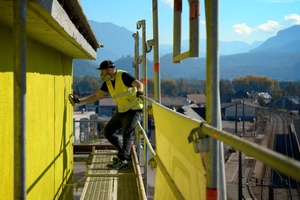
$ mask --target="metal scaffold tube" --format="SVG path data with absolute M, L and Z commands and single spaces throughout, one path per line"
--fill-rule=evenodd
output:
M 198 57 L 199 55 L 199 11 L 200 7 L 199 0 L 189 0 L 189 47 L 188 51 L 181 53 L 181 39 L 182 34 L 181 30 L 182 26 L 182 0 L 174 0 L 173 29 L 173 63 L 179 63 L 183 60 L 187 58 L 194 57 Z
M 199 0 L 189 0 L 190 13 L 189 16 L 189 28 L 190 26 L 189 35 L 189 56 L 192 57 L 198 57 L 199 55 L 199 14 L 200 7 L 199 2 Z
M 146 97 L 147 95 L 147 62 L 146 55 L 147 51 L 146 32 L 146 21 L 144 20 L 140 20 L 139 22 L 138 20 L 137 29 L 138 29 L 142 28 L 142 81 L 144 86 L 144 90 L 143 92 Z M 144 171 L 144 182 L 146 194 L 148 194 L 148 175 L 147 162 L 148 158 L 147 143 L 144 142 L 144 149 L 145 147 L 146 151 L 144 151 Z M 143 115 L 143 126 L 146 132 L 147 134 L 148 132 L 148 116 L 147 111 L 148 105 L 147 101 L 144 100 Z
M 134 55 L 135 55 L 134 57 L 133 66 L 135 70 L 135 78 L 139 80 L 139 66 L 140 62 L 139 49 L 139 33 L 137 30 L 136 33 L 135 33 L 131 36 L 133 37 L 135 41 L 134 46 Z
M 14 52 L 14 115 L 14 199 L 22 200 L 26 198 L 26 136 L 26 11 L 27 9 L 26 4 L 27 0 L 16 0 L 13 2 L 14 18 L 13 24 Z
M 160 87 L 160 71 L 159 52 L 159 40 L 158 21 L 158 7 L 157 0 L 153 0 L 152 2 L 153 18 L 153 30 L 154 50 L 153 54 L 154 60 L 154 100 L 160 103 L 161 101 L 161 97 L 160 92 L 161 94 Z
M 206 84 L 206 95 L 207 99 L 206 114 L 207 123 L 216 128 L 222 129 L 220 109 L 219 82 L 219 48 L 218 41 L 219 25 L 218 0 L 214 0 L 210 1 L 206 0 L 205 3 L 206 16 L 207 44 Z M 219 141 L 214 138 L 210 137 L 209 148 L 207 155 L 206 163 L 207 177 L 207 199 L 226 199 L 226 194 L 225 173 L 224 164 L 223 143 Z

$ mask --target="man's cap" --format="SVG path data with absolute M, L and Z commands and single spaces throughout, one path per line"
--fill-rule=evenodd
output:
M 99 70 L 103 70 L 109 68 L 113 68 L 114 69 L 115 68 L 115 64 L 110 60 L 106 60 L 104 61 L 103 61 L 97 69 Z

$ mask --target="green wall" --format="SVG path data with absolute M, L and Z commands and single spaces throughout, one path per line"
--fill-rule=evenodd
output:
M 26 177 L 27 199 L 35 200 L 40 199 L 44 200 L 51 199 L 72 199 L 72 187 L 64 187 L 63 184 L 67 183 L 72 183 L 73 163 L 73 153 L 72 121 L 73 109 L 68 102 L 67 95 L 71 93 L 72 77 L 72 58 L 68 57 L 63 54 L 37 42 L 28 39 L 27 44 L 27 58 L 26 111 Z M 12 31 L 1 26 L 0 33 L 0 103 L 0 120 L 1 124 L 0 135 L 0 158 L 1 162 L 0 171 L 2 178 L 0 190 L 0 196 L 8 200 L 13 199 L 13 194 L 14 184 L 13 180 L 14 170 L 14 161 L 13 157 L 14 147 L 14 119 L 13 66 L 13 44 Z

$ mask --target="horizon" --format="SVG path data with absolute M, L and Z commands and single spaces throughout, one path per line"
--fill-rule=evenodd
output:
M 238 41 L 250 44 L 267 40 L 269 38 L 277 35 L 278 31 L 288 28 L 294 25 L 300 25 L 300 13 L 298 8 L 300 7 L 300 0 L 256 0 L 248 1 L 228 0 L 225 2 L 221 1 L 219 4 L 219 40 L 225 42 L 233 42 Z M 124 1 L 112 0 L 104 3 L 100 1 L 86 1 L 79 1 L 88 20 L 92 20 L 100 23 L 109 22 L 133 32 L 136 32 L 136 22 L 143 19 L 146 20 L 146 35 L 152 37 L 152 1 L 144 1 L 130 0 Z M 173 0 L 158 0 L 159 36 L 160 44 L 165 44 L 169 45 L 173 43 Z M 188 18 L 188 8 L 187 1 L 183 1 L 182 22 L 182 40 L 187 40 L 189 27 Z M 200 30 L 200 38 L 206 40 L 204 0 L 200 0 L 200 14 L 199 18 Z

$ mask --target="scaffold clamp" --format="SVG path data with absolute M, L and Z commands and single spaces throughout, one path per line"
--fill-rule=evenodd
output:
M 151 158 L 150 160 L 149 158 L 148 165 L 150 165 L 151 169 L 155 169 L 157 166 L 157 164 L 154 158 Z
M 209 141 L 209 137 L 202 133 L 201 133 L 200 129 L 203 124 L 202 122 L 199 127 L 193 129 L 188 137 L 188 141 L 189 143 L 193 142 L 194 146 L 194 149 L 196 153 L 205 152 L 209 151 L 208 150 Z

